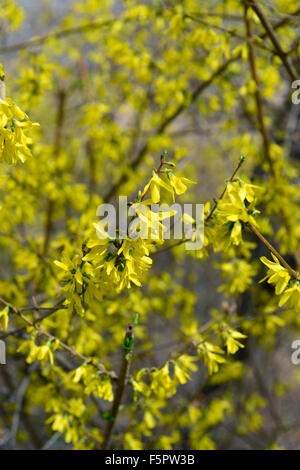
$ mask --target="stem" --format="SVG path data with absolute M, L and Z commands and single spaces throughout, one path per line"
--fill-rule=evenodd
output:
M 119 408 L 122 398 L 127 380 L 131 359 L 133 341 L 134 331 L 134 324 L 127 324 L 125 336 L 123 344 L 123 354 L 121 366 L 115 394 L 114 399 L 110 413 L 110 419 L 107 423 L 104 435 L 104 439 L 102 448 L 106 451 L 109 448 L 111 439 L 112 432 L 116 421 L 119 410 Z

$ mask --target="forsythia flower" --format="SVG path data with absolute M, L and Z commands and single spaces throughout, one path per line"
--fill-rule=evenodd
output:
M 243 334 L 238 331 L 232 330 L 228 332 L 226 332 L 226 336 L 225 343 L 227 349 L 227 353 L 230 354 L 235 354 L 238 350 L 240 348 L 244 348 L 244 345 L 238 341 L 236 340 L 239 339 L 246 338 L 246 335 Z
M 295 309 L 298 312 L 300 312 L 300 285 L 296 282 L 292 287 L 287 289 L 283 294 L 279 302 L 279 306 L 283 306 L 287 301 L 290 307 Z
M 190 380 L 190 372 L 195 371 L 197 370 L 197 366 L 193 362 L 197 360 L 197 358 L 184 354 L 174 362 L 174 376 L 175 376 L 179 383 L 183 384 L 187 382 L 187 380 Z
M 172 194 L 174 200 L 173 189 L 173 188 L 162 180 L 157 174 L 158 173 L 154 173 L 151 178 L 149 182 L 144 188 L 143 193 L 142 191 L 142 196 L 144 196 L 150 187 L 151 198 L 153 203 L 157 204 L 160 200 L 160 188 L 164 188 L 164 189 Z
M 259 259 L 269 268 L 267 275 L 259 282 L 262 282 L 268 278 L 268 283 L 275 285 L 275 291 L 276 295 L 280 295 L 284 291 L 288 284 L 291 278 L 287 270 L 281 265 L 276 257 L 271 253 L 272 256 L 275 262 L 270 261 L 264 256 Z
M 203 358 L 204 362 L 207 366 L 209 375 L 218 372 L 219 368 L 219 364 L 226 362 L 226 360 L 223 356 L 224 352 L 221 348 L 209 342 L 205 341 L 198 346 L 198 354 Z
M 177 195 L 183 194 L 187 189 L 186 183 L 187 184 L 195 184 L 197 183 L 184 177 L 178 177 L 173 174 L 174 173 L 168 172 L 167 173 L 168 177 L 170 181 L 171 186 L 173 187 Z
M 19 159 L 23 163 L 26 158 L 31 156 L 31 152 L 28 146 L 32 142 L 30 138 L 25 135 L 25 130 L 39 125 L 36 123 L 32 123 L 26 114 L 8 98 L 7 100 L 0 99 L 0 161 L 10 164 L 16 163 Z
M 3 329 L 4 332 L 6 332 L 8 324 L 8 318 L 9 308 L 7 305 L 0 313 L 0 325 Z
M 169 374 L 169 363 L 167 362 L 162 369 L 154 371 L 152 374 L 151 388 L 153 392 L 157 395 L 162 398 L 166 398 L 176 393 L 176 384 L 171 378 Z

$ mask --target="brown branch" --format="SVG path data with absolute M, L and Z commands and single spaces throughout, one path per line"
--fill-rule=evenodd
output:
M 271 24 L 265 16 L 255 0 L 247 0 L 248 4 L 256 14 L 260 20 L 266 31 L 267 35 L 273 44 L 287 71 L 290 77 L 293 81 L 298 79 L 297 74 L 292 63 L 286 53 L 282 48 L 273 28 Z
M 114 399 L 111 410 L 109 414 L 107 423 L 104 435 L 104 439 L 102 448 L 105 450 L 109 449 L 111 439 L 111 435 L 116 421 L 119 410 L 120 405 L 124 391 L 126 383 L 127 383 L 132 351 L 134 331 L 134 324 L 128 324 L 126 328 L 125 338 L 123 344 L 123 354 L 121 366 L 115 394 Z
M 246 223 L 245 226 L 247 228 L 255 235 L 260 239 L 263 244 L 267 247 L 269 251 L 275 255 L 283 267 L 285 267 L 289 273 L 292 278 L 297 279 L 298 279 L 299 275 L 299 273 L 292 268 L 285 260 L 280 254 L 271 244 L 260 232 L 255 226 L 249 223 Z

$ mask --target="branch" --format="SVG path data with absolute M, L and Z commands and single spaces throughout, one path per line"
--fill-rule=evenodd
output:
M 268 20 L 263 13 L 259 6 L 257 5 L 256 0 L 246 0 L 256 14 L 260 20 L 266 31 L 267 35 L 273 44 L 276 50 L 278 55 L 281 59 L 284 65 L 293 82 L 298 79 L 297 74 L 292 63 L 282 48 L 276 35 L 274 29 Z
M 116 20 L 115 18 L 103 21 L 97 21 L 85 24 L 86 25 L 75 26 L 68 28 L 55 32 L 51 32 L 47 34 L 32 38 L 30 40 L 7 46 L 0 48 L 0 53 L 2 54 L 11 52 L 37 45 L 45 43 L 49 39 L 57 39 L 69 36 L 74 34 L 87 32 L 91 30 L 98 29 L 113 24 Z
M 111 436 L 117 417 L 125 386 L 127 382 L 130 364 L 133 345 L 134 328 L 134 324 L 128 324 L 126 328 L 126 332 L 123 344 L 123 353 L 122 362 L 113 403 L 111 410 L 109 414 L 108 420 L 105 431 L 104 436 L 103 447 L 102 445 L 103 450 L 107 450 L 110 446 Z
M 241 56 L 241 52 L 238 52 L 225 62 L 211 75 L 209 79 L 199 84 L 192 94 L 190 102 L 178 106 L 177 110 L 161 124 L 153 134 L 155 136 L 162 134 L 174 120 L 184 112 L 188 108 L 191 103 L 195 102 L 199 95 L 214 82 L 214 80 L 223 74 L 231 64 L 238 60 Z M 103 201 L 108 203 L 113 196 L 128 179 L 128 173 L 123 173 L 117 182 L 112 185 L 112 186 L 104 196 Z M 139 165 L 143 160 L 149 148 L 148 140 L 143 146 L 135 159 L 126 166 L 130 170 L 136 170 Z M 284 18 L 274 25 L 273 29 L 275 30 L 287 24 L 291 20 L 288 17 Z M 298 15 L 300 12 L 300 8 L 295 11 L 294 15 Z M 262 34 L 261 38 L 265 38 Z
M 269 251 L 275 255 L 280 262 L 287 270 L 292 278 L 297 279 L 299 278 L 299 273 L 292 268 L 285 260 L 280 254 L 271 244 L 260 232 L 255 226 L 249 223 L 246 223 L 245 226 L 247 228 L 258 238 L 260 239 L 263 244 L 267 247 Z
M 17 315 L 29 326 L 34 328 L 38 334 L 46 337 L 58 343 L 60 347 L 68 352 L 74 357 L 78 358 L 84 362 L 90 364 L 98 370 L 102 374 L 109 375 L 112 379 L 116 379 L 117 377 L 114 371 L 107 371 L 105 367 L 102 364 L 93 362 L 92 358 L 87 357 L 80 353 L 75 349 L 62 342 L 59 338 L 49 333 L 41 327 L 36 325 L 36 321 L 32 321 L 28 318 L 19 310 L 14 306 L 1 297 L 0 298 L 0 302 L 7 306 Z
M 238 33 L 234 30 L 228 29 L 222 26 L 211 23 L 208 22 L 204 20 L 194 16 L 188 13 L 183 13 L 183 17 L 191 20 L 198 23 L 213 29 L 215 29 L 225 33 L 235 38 L 239 39 L 243 41 L 247 41 L 246 37 Z M 252 38 L 251 41 L 257 45 L 258 47 L 271 53 L 274 54 L 278 55 L 278 51 L 268 47 L 256 40 L 256 38 Z
M 66 101 L 67 95 L 66 90 L 62 89 L 58 93 L 58 102 L 57 107 L 56 122 L 54 142 L 54 146 L 53 155 L 56 161 L 61 151 L 62 141 L 62 134 L 65 117 L 65 111 Z M 47 255 L 48 247 L 53 226 L 53 215 L 55 207 L 55 201 L 48 196 L 47 204 L 45 225 L 44 230 L 44 238 L 43 255 L 46 256 Z M 57 171 L 55 168 L 55 174 Z
M 261 135 L 262 137 L 265 156 L 269 164 L 271 174 L 275 179 L 275 171 L 274 162 L 271 155 L 270 148 L 270 142 L 269 138 L 265 124 L 263 108 L 261 96 L 260 91 L 260 87 L 257 69 L 255 51 L 252 43 L 253 37 L 253 32 L 252 23 L 249 16 L 248 1 L 244 0 L 245 7 L 244 12 L 244 18 L 246 26 L 248 41 L 249 56 L 249 60 L 252 77 L 254 81 L 256 86 L 254 95 L 255 97 L 258 119 Z
M 16 438 L 19 426 L 24 400 L 25 395 L 30 382 L 31 373 L 35 371 L 37 367 L 37 364 L 31 364 L 29 367 L 27 372 L 25 376 L 22 380 L 18 388 L 16 399 L 16 408 L 13 415 L 12 425 L 10 435 L 9 442 L 10 440 L 14 448 L 16 444 Z

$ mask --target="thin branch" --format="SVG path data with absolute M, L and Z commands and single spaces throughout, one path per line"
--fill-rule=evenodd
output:
M 213 29 L 215 29 L 225 33 L 235 38 L 239 39 L 243 41 L 247 41 L 246 37 L 238 33 L 234 30 L 228 29 L 222 26 L 211 23 L 206 21 L 201 18 L 196 17 L 188 13 L 183 13 L 183 17 L 191 20 L 198 23 Z M 254 37 L 250 40 L 254 43 L 260 48 L 269 52 L 270 53 L 278 55 L 278 54 L 277 50 L 275 50 L 265 45 L 260 42 Z
M 125 387 L 126 383 L 127 383 L 132 351 L 133 346 L 134 326 L 133 324 L 128 324 L 126 328 L 125 338 L 123 344 L 123 354 L 121 366 L 115 394 L 114 399 L 111 410 L 109 414 L 107 423 L 104 435 L 104 439 L 102 448 L 105 450 L 109 449 L 111 438 L 112 433 L 117 417 L 119 411 L 119 407 L 121 402 Z
M 253 37 L 253 31 L 252 24 L 251 20 L 249 16 L 249 10 L 248 1 L 244 0 L 244 17 L 248 39 L 249 59 L 251 74 L 256 86 L 254 95 L 255 97 L 258 119 L 261 135 L 262 137 L 265 156 L 269 164 L 271 174 L 275 179 L 275 171 L 274 162 L 271 155 L 270 148 L 270 142 L 265 123 L 262 100 L 260 92 L 260 86 L 257 69 L 255 51 L 252 43 Z
M 84 362 L 90 364 L 98 370 L 102 374 L 109 375 L 112 379 L 116 379 L 117 377 L 114 371 L 107 371 L 105 367 L 102 364 L 93 362 L 92 358 L 90 358 L 80 353 L 73 347 L 71 347 L 64 343 L 57 337 L 49 333 L 43 328 L 37 325 L 36 326 L 36 322 L 32 321 L 28 318 L 20 311 L 14 306 L 1 297 L 0 298 L 0 302 L 7 306 L 17 315 L 29 326 L 35 329 L 39 335 L 44 336 L 52 340 L 57 342 L 60 347 L 69 353 L 74 357 L 78 358 Z
M 65 89 L 61 89 L 58 93 L 57 98 L 58 98 L 56 119 L 55 132 L 54 142 L 53 147 L 53 156 L 56 161 L 61 151 L 62 143 L 62 137 L 63 127 L 65 119 L 65 111 L 67 94 Z M 49 197 L 46 204 L 46 217 L 44 231 L 44 236 L 43 255 L 46 256 L 48 248 L 53 227 L 53 218 L 55 206 L 55 201 Z
M 298 279 L 299 277 L 299 273 L 292 268 L 285 260 L 280 254 L 271 244 L 260 232 L 255 226 L 249 223 L 246 223 L 245 226 L 247 228 L 258 238 L 260 239 L 263 244 L 267 247 L 269 251 L 275 255 L 282 265 L 282 266 L 286 268 L 290 275 L 293 279 Z
M 49 450 L 57 441 L 62 436 L 62 432 L 56 431 L 58 432 L 54 433 L 42 447 L 40 450 Z
M 91 22 L 83 25 L 75 26 L 58 31 L 49 33 L 36 37 L 31 38 L 30 40 L 6 46 L 0 48 L 0 53 L 2 54 L 16 51 L 45 43 L 49 39 L 58 39 L 72 35 L 87 32 L 92 30 L 99 29 L 103 27 L 112 25 L 116 20 L 115 18 L 106 20 Z

